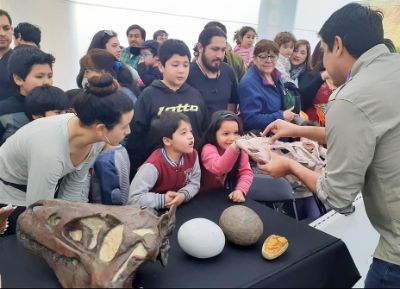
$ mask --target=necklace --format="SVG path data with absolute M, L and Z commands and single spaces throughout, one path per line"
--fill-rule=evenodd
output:
M 213 79 L 218 79 L 220 75 L 220 71 L 219 69 L 215 77 L 209 77 L 208 73 L 206 72 L 204 67 L 203 66 L 199 61 L 198 59 L 196 62 L 196 63 L 203 74 L 206 78 Z

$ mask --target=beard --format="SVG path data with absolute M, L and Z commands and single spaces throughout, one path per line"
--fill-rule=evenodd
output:
M 220 69 L 221 63 L 222 65 L 222 60 L 220 60 L 220 64 L 216 66 L 212 66 L 211 63 L 210 65 L 204 53 L 202 53 L 201 56 L 202 63 L 205 68 L 211 72 L 214 73 L 218 72 Z

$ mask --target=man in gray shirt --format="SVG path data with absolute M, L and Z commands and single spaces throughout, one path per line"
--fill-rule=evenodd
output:
M 327 123 L 326 128 L 308 127 L 299 127 L 283 121 L 277 121 L 268 126 L 264 133 L 273 132 L 272 141 L 284 136 L 307 137 L 326 144 L 328 148 L 326 168 L 321 175 L 311 171 L 299 164 L 284 157 L 271 154 L 272 160 L 266 165 L 258 165 L 263 171 L 275 177 L 292 174 L 300 179 L 326 204 L 341 213 L 348 214 L 354 210 L 352 203 L 357 195 L 362 192 L 368 217 L 380 236 L 379 244 L 374 254 L 374 259 L 366 280 L 366 288 L 400 287 L 400 119 L 398 110 L 400 106 L 400 55 L 391 53 L 383 43 L 383 34 L 382 13 L 352 2 L 338 10 L 329 18 L 320 31 L 325 67 L 338 88 L 331 96 L 326 115 Z

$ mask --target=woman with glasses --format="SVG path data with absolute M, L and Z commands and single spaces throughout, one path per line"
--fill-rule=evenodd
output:
M 291 109 L 285 110 L 283 101 L 284 93 L 284 87 L 280 77 L 281 73 L 276 68 L 277 59 L 279 54 L 279 47 L 275 42 L 268 40 L 261 40 L 256 45 L 254 51 L 254 59 L 253 64 L 242 79 L 239 85 L 239 91 L 240 109 L 243 121 L 245 131 L 261 131 L 272 122 L 278 119 L 292 121 L 296 114 Z
M 101 49 L 105 49 L 116 57 L 116 59 L 120 60 L 121 54 L 121 48 L 117 33 L 111 30 L 101 30 L 95 34 L 90 44 L 87 53 L 91 50 L 96 48 Z

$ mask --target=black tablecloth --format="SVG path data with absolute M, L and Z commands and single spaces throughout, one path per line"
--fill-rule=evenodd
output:
M 264 235 L 255 246 L 247 247 L 241 247 L 233 245 L 227 241 L 224 251 L 218 256 L 211 259 L 201 260 L 190 257 L 182 251 L 177 243 L 177 232 L 181 225 L 188 220 L 199 217 L 206 218 L 217 223 L 223 210 L 232 205 L 225 193 L 216 192 L 198 195 L 195 199 L 179 208 L 177 212 L 177 228 L 170 238 L 171 246 L 168 266 L 164 268 L 158 263 L 149 263 L 139 269 L 134 282 L 134 287 L 184 287 L 188 288 L 195 287 L 310 287 L 314 288 L 335 287 L 352 287 L 360 277 L 359 273 L 345 244 L 340 240 L 296 221 L 279 213 L 275 212 L 263 205 L 250 200 L 246 201 L 245 205 L 256 211 L 264 222 Z M 0 238 L 0 271 L 3 287 L 59 287 L 56 277 L 44 261 L 28 252 L 16 241 L 15 237 Z M 263 241 L 271 234 L 278 234 L 287 237 L 289 241 L 289 249 L 285 254 L 275 261 L 268 261 L 262 258 L 261 249 Z

